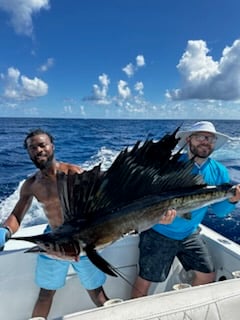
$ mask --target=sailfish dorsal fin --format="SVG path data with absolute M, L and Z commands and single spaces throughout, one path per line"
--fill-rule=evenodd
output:
M 101 164 L 92 169 L 79 174 L 69 172 L 68 174 L 60 173 L 57 176 L 57 181 L 59 194 L 64 214 L 65 221 L 69 221 L 75 219 L 79 222 L 86 223 L 97 216 L 110 214 L 127 204 L 149 195 L 158 194 L 184 188 L 202 188 L 204 184 L 201 176 L 192 174 L 193 161 L 182 162 L 180 151 L 174 153 L 173 151 L 179 141 L 175 136 L 178 128 L 171 134 L 167 134 L 158 141 L 148 140 L 142 143 L 139 140 L 131 149 L 127 148 L 121 151 L 108 170 L 104 172 L 101 171 Z

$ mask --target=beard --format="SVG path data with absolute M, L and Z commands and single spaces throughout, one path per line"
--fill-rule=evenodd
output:
M 54 156 L 54 154 L 52 154 L 44 161 L 40 161 L 36 158 L 38 157 L 31 158 L 32 161 L 37 168 L 41 170 L 46 169 L 51 166 Z
M 205 159 L 209 157 L 213 150 L 212 148 L 206 147 L 202 147 L 201 145 L 196 147 L 197 146 L 193 146 L 190 142 L 189 147 L 189 149 L 192 154 L 196 157 L 203 159 Z

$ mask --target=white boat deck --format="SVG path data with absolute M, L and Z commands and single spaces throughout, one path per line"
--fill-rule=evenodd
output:
M 240 320 L 239 312 L 240 298 L 240 279 L 233 279 L 207 285 L 189 288 L 181 290 L 168 292 L 122 302 L 108 306 L 94 309 L 58 318 L 56 320 L 116 320 L 190 320 Z

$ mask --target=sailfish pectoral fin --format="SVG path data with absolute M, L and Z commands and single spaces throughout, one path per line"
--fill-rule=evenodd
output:
M 111 276 L 118 277 L 117 272 L 113 266 L 98 254 L 96 250 L 91 246 L 87 246 L 85 249 L 87 256 L 92 263 L 98 268 L 105 273 Z

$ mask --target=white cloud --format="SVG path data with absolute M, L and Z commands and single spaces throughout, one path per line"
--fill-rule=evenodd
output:
M 110 82 L 110 80 L 107 75 L 103 73 L 103 74 L 98 77 L 99 83 L 101 84 L 94 84 L 93 87 L 93 92 L 92 96 L 88 97 L 86 97 L 82 100 L 89 101 L 93 101 L 98 104 L 109 104 L 110 102 L 108 96 L 108 90 Z
M 105 74 L 103 74 L 98 77 L 100 84 L 101 85 L 94 84 L 93 87 L 93 95 L 95 99 L 96 100 L 100 102 L 101 102 L 105 101 L 107 96 L 108 90 L 108 88 L 110 81 L 107 75 Z
M 31 37 L 33 30 L 32 19 L 32 15 L 39 12 L 43 9 L 49 9 L 49 0 L 0 0 L 0 9 L 6 12 L 10 15 L 10 23 L 14 29 L 17 34 L 23 34 Z
M 131 63 L 127 64 L 123 69 L 122 67 L 122 71 L 124 71 L 128 77 L 132 77 L 138 69 L 144 66 L 145 66 L 145 60 L 143 55 L 138 55 L 136 58 L 136 65 L 135 65 Z
M 86 115 L 85 108 L 82 104 L 80 107 L 80 113 L 83 117 L 84 116 Z
M 141 67 L 145 66 L 145 60 L 143 55 L 138 55 L 136 58 L 136 63 L 137 67 Z
M 127 75 L 129 77 L 133 76 L 134 72 L 134 67 L 132 63 L 129 63 L 127 66 L 122 69 Z
M 110 85 L 110 80 L 106 74 L 103 74 L 99 76 L 99 81 L 104 88 L 107 89 L 108 89 L 109 83 Z
M 48 69 L 52 67 L 54 64 L 54 59 L 52 58 L 48 58 L 46 62 L 42 65 L 39 67 L 39 71 L 44 72 L 48 71 Z
M 126 85 L 128 85 L 127 82 L 126 82 L 122 80 L 121 79 L 118 83 L 118 91 L 119 95 L 122 99 L 126 99 L 130 97 L 131 95 L 131 91 L 129 87 Z
M 1 74 L 1 78 L 4 82 L 3 91 L 3 97 L 7 100 L 22 101 L 27 100 L 46 95 L 48 91 L 48 86 L 45 82 L 38 78 L 31 79 L 21 74 L 19 70 L 12 67 L 8 69 L 7 75 Z
M 37 97 L 46 95 L 46 94 L 48 91 L 48 86 L 45 82 L 40 79 L 36 77 L 33 79 L 29 79 L 29 78 L 25 76 L 21 76 L 22 88 L 23 94 L 27 97 Z
M 98 79 L 100 84 L 93 84 L 93 92 L 92 96 L 83 98 L 84 101 L 93 102 L 93 106 L 97 104 L 104 105 L 108 107 L 117 107 L 124 112 L 124 110 L 129 113 L 133 112 L 133 113 L 137 112 L 139 114 L 144 112 L 145 108 L 149 108 L 143 98 L 144 92 L 143 93 L 144 86 L 143 82 L 139 81 L 134 84 L 135 95 L 133 94 L 131 89 L 128 83 L 123 80 L 119 80 L 117 84 L 117 95 L 111 96 L 108 94 L 110 82 L 109 78 L 106 74 L 102 74 Z M 145 65 L 145 61 L 143 55 L 138 55 L 136 58 L 136 63 L 135 67 L 131 62 L 126 67 L 122 69 L 129 77 L 134 74 L 137 69 Z M 105 107 L 105 112 L 110 112 L 111 109 L 106 109 Z
M 140 95 L 144 95 L 143 94 L 144 85 L 143 82 L 137 82 L 134 87 L 134 88 Z
M 144 87 L 143 82 L 140 81 L 135 83 L 134 90 L 137 92 L 136 97 L 132 94 L 131 90 L 127 82 L 123 80 L 119 80 L 117 85 L 117 89 L 118 93 L 116 96 L 110 96 L 108 93 L 109 89 L 110 81 L 109 77 L 104 73 L 98 77 L 99 84 L 93 84 L 93 92 L 91 96 L 85 97 L 82 99 L 85 101 L 92 102 L 95 104 L 109 106 L 109 105 L 116 106 L 123 108 L 128 105 L 134 106 L 133 110 L 139 101 L 135 101 L 139 96 L 143 96 L 143 91 Z M 126 67 L 122 69 L 130 78 L 137 69 L 145 65 L 145 61 L 143 55 L 138 55 L 136 58 L 136 63 L 135 67 L 131 62 Z M 129 110 L 133 108 L 131 108 L 124 108 Z
M 213 57 L 209 55 L 209 50 L 205 42 L 201 40 L 195 41 L 188 41 L 187 48 L 180 61 L 177 67 L 181 75 L 183 86 L 177 89 L 167 91 L 166 96 L 174 100 L 198 99 L 219 100 L 233 100 L 240 99 L 240 38 L 233 43 L 231 47 L 226 47 L 223 51 L 222 56 L 219 61 L 214 61 Z
M 71 114 L 73 113 L 72 108 L 72 106 L 70 105 L 65 105 L 64 108 L 64 113 Z

